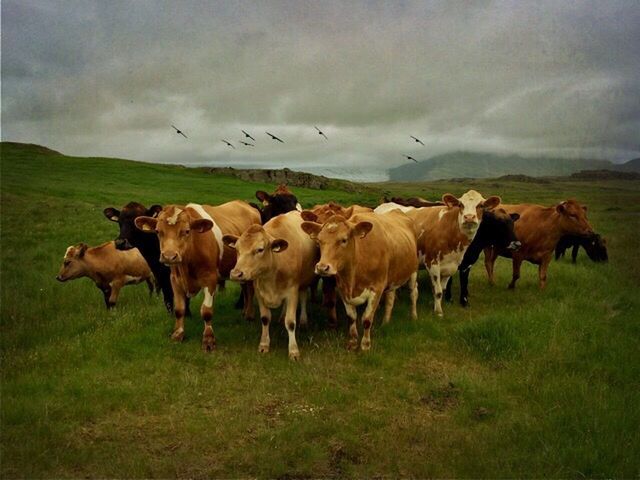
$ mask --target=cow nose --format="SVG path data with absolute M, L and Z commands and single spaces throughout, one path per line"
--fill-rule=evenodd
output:
M 321 263 L 317 263 L 315 269 L 317 274 L 322 275 L 326 275 L 329 273 L 330 267 L 328 264 Z
M 132 248 L 127 239 L 126 239 L 119 238 L 115 240 L 115 245 L 118 250 L 124 250 Z
M 62 277 L 59 275 L 57 275 L 56 277 L 56 281 L 57 280 L 61 282 L 63 281 Z
M 244 274 L 241 270 L 235 269 L 234 269 L 230 272 L 230 276 L 232 280 L 239 280 L 243 278 Z
M 463 218 L 465 223 L 475 223 L 476 221 L 476 215 L 470 214 L 465 214 Z
M 162 252 L 160 257 L 160 261 L 163 263 L 177 263 L 179 260 L 179 256 L 177 252 L 172 252 L 168 251 L 170 252 Z
M 514 251 L 520 249 L 521 245 L 521 242 L 516 240 L 517 241 L 512 241 L 507 248 L 510 250 Z

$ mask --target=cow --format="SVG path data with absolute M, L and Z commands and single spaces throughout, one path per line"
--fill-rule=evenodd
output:
M 468 247 L 458 268 L 460 280 L 460 304 L 465 307 L 469 305 L 468 298 L 469 294 L 468 289 L 468 281 L 471 268 L 477 261 L 481 252 L 486 248 L 490 246 L 495 246 L 502 250 L 512 251 L 520 248 L 520 243 L 515 236 L 514 223 L 520 218 L 518 213 L 507 214 L 502 208 L 497 208 L 491 211 L 487 210 L 483 211 L 482 220 L 475 236 Z M 453 276 L 451 276 L 447 284 L 445 292 L 445 300 L 451 301 Z
M 296 310 L 299 302 L 300 306 L 300 324 L 304 326 L 307 322 L 306 304 L 308 289 L 315 277 L 314 268 L 318 255 L 316 244 L 300 227 L 303 221 L 300 212 L 292 211 L 273 218 L 263 226 L 253 225 L 240 236 L 232 235 L 224 235 L 223 242 L 228 246 L 235 249 L 237 253 L 237 262 L 230 274 L 231 281 L 253 281 L 259 307 L 262 326 L 262 333 L 259 345 L 259 352 L 264 353 L 268 352 L 270 347 L 269 327 L 271 319 L 271 309 L 286 305 L 285 324 L 289 339 L 289 357 L 296 361 L 300 355 L 295 335 L 296 325 Z
M 572 263 L 576 263 L 579 248 L 583 247 L 589 258 L 595 262 L 608 262 L 607 241 L 599 234 L 595 233 L 589 236 L 566 235 L 561 238 L 555 248 L 555 259 L 559 260 L 560 257 L 564 257 L 566 249 L 572 248 Z
M 419 197 L 413 197 L 405 199 L 400 197 L 393 197 L 389 201 L 385 196 L 384 201 L 386 203 L 393 203 L 404 206 L 419 208 L 424 207 L 441 206 L 445 203 L 438 201 L 433 202 Z
M 445 205 L 422 208 L 410 208 L 406 213 L 415 222 L 417 231 L 421 232 L 418 244 L 420 258 L 428 272 L 432 283 L 434 298 L 434 312 L 439 316 L 443 316 L 442 303 L 443 291 L 450 277 L 454 275 L 463 259 L 465 253 L 475 236 L 482 220 L 484 211 L 495 208 L 500 202 L 500 197 L 494 196 L 484 199 L 481 194 L 473 190 L 470 190 L 459 198 L 449 193 L 443 195 L 442 200 Z
M 143 205 L 137 202 L 130 202 L 119 210 L 113 207 L 104 208 L 103 214 L 109 220 L 119 224 L 119 234 L 115 241 L 115 246 L 118 250 L 125 251 L 130 249 L 137 248 L 148 264 L 162 292 L 165 306 L 169 313 L 173 313 L 173 292 L 170 279 L 170 269 L 160 261 L 160 248 L 158 238 L 144 233 L 138 230 L 135 225 L 135 219 L 142 216 L 156 217 L 163 207 L 159 205 L 153 205 L 148 209 Z M 190 315 L 188 303 L 185 311 Z
M 249 204 L 260 211 L 261 223 L 265 224 L 274 217 L 288 212 L 294 210 L 302 211 L 302 208 L 295 195 L 288 189 L 286 185 L 282 184 L 277 187 L 273 195 L 261 190 L 256 191 L 255 196 L 262 203 L 262 208 L 254 203 Z
M 544 289 L 546 285 L 548 267 L 553 255 L 554 249 L 563 235 L 577 235 L 588 236 L 593 235 L 593 230 L 587 219 L 586 211 L 587 207 L 580 204 L 575 199 L 570 199 L 550 207 L 532 204 L 509 205 L 505 204 L 500 206 L 508 213 L 517 213 L 521 216 L 515 225 L 515 232 L 518 239 L 521 243 L 521 249 L 511 252 L 501 251 L 494 247 L 485 248 L 485 265 L 490 284 L 494 284 L 494 265 L 498 255 L 512 258 L 512 280 L 508 287 L 513 290 L 520 275 L 521 263 L 526 260 L 539 266 L 539 289 Z
M 417 281 L 417 271 L 418 265 L 416 232 L 412 221 L 403 212 L 392 212 L 383 216 L 372 213 L 353 214 L 349 219 L 334 214 L 323 224 L 310 221 L 303 222 L 301 227 L 320 247 L 320 260 L 315 266 L 315 272 L 324 278 L 335 277 L 337 290 L 342 298 L 350 323 L 350 338 L 347 346 L 351 351 L 358 348 L 357 306 L 367 304 L 362 318 L 364 332 L 359 347 L 364 351 L 369 350 L 371 346 L 370 333 L 376 311 L 383 294 L 385 298 L 384 324 L 389 322 L 395 298 L 395 290 L 408 282 L 411 292 L 411 318 L 417 319 L 416 305 L 418 296 Z
M 135 225 L 140 230 L 158 235 L 160 246 L 160 260 L 171 268 L 171 283 L 174 295 L 175 327 L 171 337 L 175 341 L 183 341 L 184 335 L 185 299 L 197 294 L 204 288 L 204 299 L 200 311 L 204 324 L 202 343 L 203 351 L 212 351 L 217 345 L 212 325 L 213 303 L 219 281 L 228 276 L 236 261 L 236 255 L 233 249 L 225 248 L 222 241 L 223 234 L 240 234 L 252 225 L 260 223 L 259 214 L 254 208 L 242 201 L 232 201 L 218 206 L 201 205 L 192 203 L 185 205 L 166 205 L 157 217 L 143 216 L 136 218 Z M 252 315 L 253 304 L 248 284 L 242 284 L 245 291 L 245 317 Z
M 151 295 L 154 289 L 153 276 L 147 263 L 137 249 L 132 249 L 125 251 L 117 250 L 113 241 L 94 247 L 89 247 L 85 242 L 67 248 L 64 257 L 63 263 L 56 278 L 60 283 L 84 277 L 90 278 L 104 295 L 105 304 L 107 309 L 115 307 L 120 290 L 124 285 L 135 284 L 146 281 Z

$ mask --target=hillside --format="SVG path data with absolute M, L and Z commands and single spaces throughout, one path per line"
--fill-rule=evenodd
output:
M 615 170 L 626 172 L 639 172 L 640 174 L 640 158 L 636 158 L 622 164 L 620 165 L 615 165 Z
M 515 155 L 504 156 L 500 155 L 471 152 L 454 152 L 433 157 L 418 163 L 411 162 L 388 170 L 391 181 L 422 181 L 455 178 L 493 178 L 505 175 L 512 175 L 516 174 L 536 177 L 545 176 L 565 176 L 583 170 L 612 169 L 614 164 L 605 160 L 566 159 L 550 158 L 527 158 Z

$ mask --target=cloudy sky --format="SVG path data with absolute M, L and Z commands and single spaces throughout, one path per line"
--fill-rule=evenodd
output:
M 640 5 L 637 0 L 502 2 L 308 1 L 93 1 L 2 0 L 2 139 L 43 144 L 68 154 L 123 157 L 149 161 L 200 164 L 382 168 L 406 163 L 402 153 L 421 158 L 455 150 L 465 150 L 626 160 L 640 155 Z M 256 147 L 239 146 L 243 128 L 256 138 Z M 172 123 L 184 130 L 190 139 L 181 138 L 170 128 Z M 284 145 L 268 139 L 266 130 L 285 140 Z M 319 137 L 313 125 L 321 127 L 330 140 Z M 420 137 L 427 146 L 416 145 L 408 135 Z M 236 151 L 220 142 L 222 138 L 236 144 Z

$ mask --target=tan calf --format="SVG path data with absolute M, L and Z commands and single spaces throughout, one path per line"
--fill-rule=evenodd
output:
M 500 198 L 495 196 L 485 200 L 478 192 L 471 190 L 458 199 L 449 193 L 443 196 L 444 206 L 435 206 L 418 208 L 404 207 L 410 209 L 405 213 L 414 220 L 417 231 L 421 232 L 418 244 L 420 258 L 430 275 L 434 297 L 434 312 L 438 315 L 443 315 L 442 304 L 443 291 L 446 287 L 448 280 L 457 270 L 469 245 L 475 236 L 482 219 L 483 210 L 496 207 L 500 202 Z
M 158 234 L 160 245 L 160 260 L 171 268 L 171 282 L 174 295 L 174 309 L 176 321 L 172 338 L 177 341 L 183 341 L 184 335 L 185 299 L 197 295 L 200 290 L 204 289 L 204 299 L 201 309 L 201 315 L 204 322 L 202 345 L 205 352 L 215 349 L 216 342 L 212 327 L 213 303 L 219 281 L 228 275 L 235 264 L 236 255 L 234 250 L 224 246 L 222 242 L 223 233 L 239 234 L 255 223 L 259 224 L 260 220 L 258 211 L 242 201 L 232 201 L 216 207 L 196 204 L 165 206 L 156 218 L 143 216 L 136 218 L 135 223 L 140 230 Z M 253 309 L 252 300 L 245 300 L 245 309 Z
M 259 306 L 262 325 L 262 333 L 259 345 L 259 353 L 269 352 L 270 344 L 269 327 L 271 319 L 271 309 L 280 307 L 284 301 L 286 310 L 285 323 L 289 339 L 289 358 L 296 360 L 300 357 L 295 335 L 297 307 L 300 303 L 300 324 L 307 324 L 306 302 L 308 289 L 315 277 L 314 268 L 318 253 L 315 243 L 301 230 L 302 218 L 299 211 L 292 211 L 273 218 L 263 226 L 253 225 L 239 237 L 234 235 L 224 235 L 223 240 L 226 245 L 236 249 L 238 258 L 235 268 L 231 272 L 230 279 L 238 281 L 253 281 Z
M 485 250 L 485 265 L 490 282 L 494 283 L 494 266 L 497 255 L 512 256 L 512 280 L 508 288 L 515 288 L 516 283 L 520 276 L 521 263 L 526 260 L 539 266 L 539 288 L 544 289 L 546 285 L 548 267 L 551 261 L 556 246 L 561 237 L 565 235 L 593 235 L 593 230 L 587 219 L 586 206 L 581 205 L 576 201 L 571 199 L 550 207 L 532 204 L 506 205 L 502 204 L 501 208 L 511 214 L 516 213 L 520 215 L 519 220 L 514 224 L 516 237 L 521 243 L 520 250 L 513 252 L 497 251 L 494 246 Z
M 62 265 L 56 279 L 62 282 L 84 277 L 89 277 L 103 293 L 107 309 L 115 307 L 120 289 L 125 285 L 139 283 L 146 280 L 151 294 L 154 287 L 152 274 L 146 262 L 137 249 L 132 249 L 125 251 L 117 250 L 113 241 L 94 247 L 89 247 L 83 243 L 67 248 Z
M 355 214 L 348 220 L 340 216 L 332 216 L 323 225 L 307 221 L 302 224 L 302 229 L 319 243 L 321 258 L 314 268 L 317 274 L 327 277 L 335 276 L 337 289 L 343 301 L 350 323 L 350 339 L 347 347 L 354 350 L 358 345 L 357 315 L 356 306 L 367 304 L 361 319 L 365 330 L 359 347 L 367 351 L 371 345 L 370 332 L 378 305 L 384 294 L 386 302 L 384 322 L 389 322 L 395 298 L 395 290 L 402 285 L 409 282 L 411 290 L 412 310 L 412 318 L 417 318 L 416 305 L 418 293 L 416 284 L 418 263 L 416 237 L 413 223 L 403 212 L 392 212 L 383 216 L 372 213 Z

